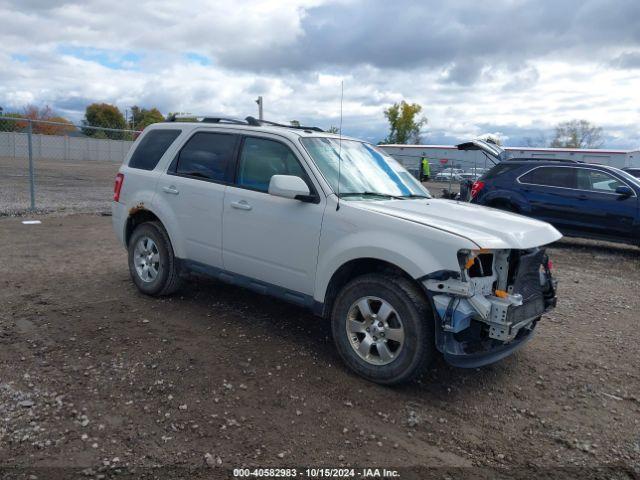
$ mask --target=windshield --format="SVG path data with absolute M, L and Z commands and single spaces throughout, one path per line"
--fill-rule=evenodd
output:
M 611 167 L 615 169 L 617 173 L 630 183 L 631 183 L 637 187 L 640 187 L 640 179 L 632 175 L 628 172 L 614 167 Z
M 300 140 L 334 191 L 342 197 L 364 196 L 371 197 L 431 198 L 429 192 L 403 167 L 394 159 L 372 145 L 352 140 L 342 140 L 341 145 L 339 139 L 335 138 L 307 137 Z M 338 189 L 338 176 L 340 176 L 340 184 Z

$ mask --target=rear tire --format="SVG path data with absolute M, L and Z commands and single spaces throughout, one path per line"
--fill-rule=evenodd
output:
M 433 314 L 424 295 L 417 286 L 407 279 L 398 275 L 376 273 L 360 276 L 348 283 L 339 294 L 335 302 L 331 317 L 333 338 L 340 356 L 349 368 L 364 378 L 380 384 L 391 385 L 410 381 L 420 374 L 433 359 L 435 352 Z
M 137 226 L 130 237 L 128 245 L 128 261 L 131 278 L 135 285 L 142 293 L 153 296 L 162 296 L 169 295 L 177 291 L 182 284 L 177 263 L 170 240 L 166 231 L 160 222 L 146 222 Z

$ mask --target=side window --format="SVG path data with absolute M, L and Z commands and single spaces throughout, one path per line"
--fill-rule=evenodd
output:
M 510 164 L 507 162 L 503 162 L 493 167 L 482 175 L 480 179 L 483 180 L 490 180 L 499 176 L 504 175 L 510 172 L 510 171 L 519 169 L 522 166 L 518 164 Z
M 572 188 L 576 188 L 576 170 L 569 167 L 538 167 L 519 178 L 521 183 L 545 186 Z
M 228 173 L 230 164 L 232 163 L 236 144 L 238 139 L 237 135 L 205 132 L 198 132 L 190 138 L 181 150 L 177 159 L 176 174 L 218 181 L 228 181 L 229 177 Z
M 172 143 L 180 134 L 182 130 L 175 130 L 157 129 L 147 133 L 138 145 L 129 162 L 128 167 L 152 171 L 156 166 L 161 158 Z
M 612 193 L 615 192 L 616 188 L 624 185 L 622 182 L 607 173 L 601 171 L 585 169 L 578 169 L 578 188 L 585 190 L 589 190 L 608 193 Z
M 237 183 L 240 186 L 257 190 L 267 192 L 272 175 L 294 175 L 305 179 L 306 175 L 290 148 L 279 142 L 261 138 L 247 137 L 244 142 L 239 161 Z

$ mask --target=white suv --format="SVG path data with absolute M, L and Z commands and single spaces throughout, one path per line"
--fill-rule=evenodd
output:
M 113 206 L 113 226 L 120 241 L 127 247 L 131 277 L 141 293 L 164 296 L 178 290 L 187 272 L 201 273 L 303 306 L 331 322 L 335 344 L 345 363 L 358 374 L 378 383 L 395 384 L 415 377 L 440 351 L 449 363 L 463 367 L 478 367 L 507 356 L 529 339 L 541 315 L 555 304 L 555 287 L 542 246 L 562 237 L 550 224 L 493 209 L 454 201 L 430 198 L 429 192 L 389 155 L 367 142 L 326 133 L 316 128 L 282 126 L 248 117 L 246 121 L 217 118 L 150 125 L 137 140 L 117 174 Z

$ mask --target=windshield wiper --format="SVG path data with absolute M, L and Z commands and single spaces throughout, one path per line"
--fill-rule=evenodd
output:
M 418 198 L 430 199 L 431 197 L 426 195 L 418 194 L 411 194 L 407 195 L 402 195 L 394 198 L 409 199 L 420 199 Z
M 366 197 L 378 197 L 394 199 L 401 199 L 403 198 L 384 193 L 376 192 L 372 192 L 366 191 L 364 192 L 352 192 L 340 193 L 340 198 L 347 197 L 359 196 Z

